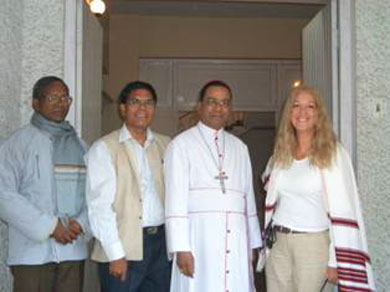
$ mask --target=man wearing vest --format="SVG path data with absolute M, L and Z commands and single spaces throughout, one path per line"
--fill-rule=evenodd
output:
M 169 138 L 151 131 L 149 127 L 151 123 L 156 108 L 157 96 L 155 90 L 150 84 L 140 81 L 136 81 L 128 84 L 124 87 L 119 96 L 121 117 L 125 120 L 122 127 L 95 142 L 86 156 L 87 164 L 87 202 L 91 228 L 96 239 L 92 254 L 92 260 L 97 261 L 102 291 L 128 292 L 139 291 L 169 291 L 171 265 L 167 257 L 164 224 L 164 207 L 163 157 Z

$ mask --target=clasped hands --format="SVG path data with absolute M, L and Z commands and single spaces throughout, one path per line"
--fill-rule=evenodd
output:
M 81 225 L 74 219 L 69 217 L 68 222 L 68 226 L 64 226 L 60 219 L 57 223 L 57 224 L 51 236 L 52 237 L 58 242 L 62 244 L 66 244 L 71 243 L 83 232 L 82 229 Z

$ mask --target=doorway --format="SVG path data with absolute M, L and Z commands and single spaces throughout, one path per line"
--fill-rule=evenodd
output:
M 332 15 L 352 11 L 350 1 L 345 1 L 339 5 L 337 0 L 307 1 L 302 0 L 288 1 L 168 1 L 132 1 L 118 0 L 113 3 L 110 27 L 110 41 L 109 68 L 105 75 L 105 85 L 106 99 L 112 104 L 103 109 L 103 120 L 107 122 L 104 131 L 108 132 L 119 127 L 120 120 L 111 116 L 117 116 L 113 104 L 118 92 L 125 82 L 139 78 L 140 74 L 139 58 L 184 58 L 188 59 L 201 58 L 264 59 L 280 58 L 289 59 L 302 58 L 301 52 L 297 55 L 289 55 L 286 44 L 273 45 L 274 40 L 285 41 L 295 34 L 294 27 L 306 24 L 322 9 L 328 5 L 332 5 L 331 10 Z M 352 101 L 352 86 L 345 88 L 339 88 L 342 80 L 352 75 L 348 72 L 340 77 L 332 75 L 332 86 L 338 85 L 332 88 L 332 105 L 333 119 L 336 131 L 343 142 L 347 141 L 347 149 L 353 152 L 353 137 L 347 135 L 353 131 L 344 130 L 352 123 L 344 124 L 344 119 L 350 117 L 351 113 L 344 110 Z M 170 116 L 178 116 L 177 109 L 168 107 L 160 110 L 157 119 L 160 120 Z M 348 66 L 340 66 L 338 62 L 334 64 L 335 56 L 332 55 L 332 68 L 337 71 L 346 70 Z M 344 55 L 336 48 L 337 57 L 342 61 L 351 58 L 347 51 Z M 291 43 L 294 48 L 301 44 L 300 34 Z M 276 25 L 276 32 L 270 32 L 271 25 L 266 23 L 265 19 Z M 339 93 L 343 91 L 343 103 L 338 102 Z M 212 31 L 219 33 L 214 35 L 204 33 Z M 271 15 L 277 10 L 279 14 L 277 17 Z M 244 30 L 236 30 L 243 23 Z M 230 40 L 229 36 L 235 33 L 236 37 Z M 260 149 L 259 145 L 254 145 L 252 149 Z M 278 50 L 283 53 L 276 56 Z M 171 123 L 169 127 L 173 128 L 175 124 Z M 333 25 L 331 34 L 334 38 Z M 256 40 L 255 34 L 261 35 Z M 352 79 L 346 82 L 352 84 Z M 164 34 L 168 30 L 171 34 Z M 177 19 L 181 20 L 179 26 Z

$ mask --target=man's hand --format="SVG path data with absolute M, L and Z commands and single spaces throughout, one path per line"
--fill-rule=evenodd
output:
M 115 260 L 110 262 L 109 265 L 109 274 L 116 278 L 120 278 L 120 279 L 123 283 L 126 279 L 127 271 L 128 267 L 128 263 L 125 258 L 120 258 L 122 259 Z
M 64 227 L 62 223 L 61 223 L 59 219 L 58 222 L 51 236 L 52 237 L 58 242 L 63 244 L 72 243 L 72 242 L 75 238 L 76 240 L 77 234 L 70 230 Z
M 331 267 L 328 266 L 326 272 L 326 276 L 329 282 L 333 284 L 337 284 L 338 279 L 338 275 L 337 268 Z
M 79 235 L 83 232 L 81 225 L 74 219 L 73 218 L 69 218 L 68 223 L 68 229 L 72 232 L 78 236 Z
M 179 269 L 180 273 L 184 274 L 186 276 L 193 278 L 194 272 L 195 271 L 194 260 L 193 256 L 191 252 L 177 252 L 177 265 Z

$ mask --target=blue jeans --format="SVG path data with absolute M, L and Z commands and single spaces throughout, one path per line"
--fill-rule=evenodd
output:
M 169 292 L 170 287 L 171 269 L 171 263 L 167 257 L 165 234 L 164 226 L 159 226 L 156 233 L 150 233 L 151 228 L 144 228 L 143 233 L 143 260 L 139 261 L 128 261 L 129 269 L 128 267 L 125 283 L 109 274 L 109 263 L 99 263 L 99 268 L 98 266 L 101 288 L 102 292 Z

